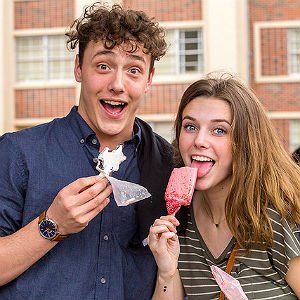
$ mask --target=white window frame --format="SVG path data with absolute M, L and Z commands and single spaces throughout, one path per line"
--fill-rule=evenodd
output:
M 168 84 L 185 83 L 189 83 L 198 80 L 201 75 L 205 72 L 205 56 L 204 33 L 204 25 L 203 21 L 187 21 L 185 22 L 160 22 L 160 25 L 166 30 L 174 30 L 177 35 L 176 38 L 179 42 L 179 32 L 182 30 L 198 30 L 202 31 L 202 54 L 203 60 L 202 62 L 203 72 L 184 73 L 180 73 L 180 68 L 179 43 L 175 44 L 176 50 L 176 73 L 168 75 L 162 75 L 156 74 L 153 78 L 153 84 Z
M 286 29 L 300 28 L 300 21 L 297 20 L 293 21 L 276 21 L 258 22 L 254 23 L 254 58 L 255 74 L 255 78 L 256 82 L 261 83 L 271 83 L 296 82 L 300 82 L 300 74 L 277 75 L 275 76 L 266 76 L 262 74 L 262 68 L 261 45 L 261 32 L 263 29 L 276 28 L 288 28 Z M 286 58 L 289 59 L 289 57 Z
M 289 134 L 289 148 L 290 152 L 292 152 L 297 148 L 300 146 L 300 119 L 292 119 L 291 121 L 290 119 Z
M 289 74 L 294 75 L 299 75 L 300 73 L 300 27 L 298 28 L 294 28 L 289 30 L 288 35 L 288 68 Z M 298 43 L 299 47 L 295 49 L 296 42 L 296 38 L 299 37 L 299 39 Z M 296 71 L 293 69 L 297 67 Z M 298 65 L 295 67 L 293 66 Z
M 72 74 L 69 79 L 47 79 L 49 74 L 49 59 L 44 55 L 44 66 L 46 66 L 44 69 L 44 79 L 40 80 L 28 81 L 21 82 L 23 81 L 18 82 L 15 74 L 14 82 L 15 84 L 14 89 L 30 88 L 40 88 L 69 87 L 76 87 L 76 83 Z M 18 30 L 14 31 L 14 38 L 23 37 L 31 37 L 38 36 L 43 37 L 44 48 L 48 51 L 47 46 L 47 41 L 49 36 L 55 36 L 64 35 L 66 29 L 58 27 L 56 28 L 49 28 L 41 30 L 40 29 Z M 73 53 L 75 59 L 76 52 Z M 14 51 L 16 54 L 16 45 Z M 15 59 L 15 63 L 17 63 L 16 58 Z M 17 66 L 16 69 L 17 71 Z M 45 76 L 46 73 L 46 78 Z

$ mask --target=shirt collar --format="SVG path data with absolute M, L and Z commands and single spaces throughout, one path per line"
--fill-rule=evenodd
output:
M 83 142 L 88 140 L 92 138 L 96 138 L 94 131 L 93 131 L 82 117 L 78 112 L 78 106 L 74 106 L 71 110 L 71 111 L 68 117 L 69 117 L 69 122 L 75 134 L 81 143 L 83 144 Z M 138 148 L 141 142 L 142 136 L 142 132 L 141 128 L 137 122 L 135 121 L 134 123 L 133 134 L 132 138 L 130 140 L 126 141 L 127 144 L 127 142 L 131 143 L 131 142 L 135 143 L 136 147 L 137 148 Z

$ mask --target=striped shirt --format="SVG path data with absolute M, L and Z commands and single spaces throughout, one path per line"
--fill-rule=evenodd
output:
M 272 224 L 274 235 L 274 243 L 272 248 L 265 250 L 253 249 L 246 253 L 239 250 L 236 256 L 231 275 L 238 280 L 248 299 L 266 300 L 269 299 L 298 299 L 287 284 L 284 278 L 288 268 L 288 261 L 295 256 L 300 256 L 300 228 L 292 229 L 285 220 L 281 220 L 279 215 L 274 209 L 268 208 Z M 234 240 L 233 238 L 220 256 L 216 258 L 212 255 L 201 236 L 196 226 L 192 210 L 191 209 L 188 218 L 188 225 L 184 235 L 179 236 L 181 248 L 179 260 L 179 272 L 187 295 L 189 300 L 198 299 L 206 300 L 219 299 L 220 289 L 211 273 L 210 266 L 215 265 L 225 271 L 228 258 L 234 245 Z

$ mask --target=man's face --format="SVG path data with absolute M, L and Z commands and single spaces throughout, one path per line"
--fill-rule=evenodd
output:
M 154 71 L 149 74 L 149 70 L 151 57 L 140 49 L 133 53 L 126 52 L 126 45 L 121 45 L 110 50 L 105 48 L 102 41 L 97 42 L 91 41 L 87 46 L 84 53 L 81 67 L 80 68 L 78 56 L 76 57 L 74 72 L 76 80 L 81 83 L 81 91 L 78 111 L 83 118 L 94 131 L 101 142 L 101 148 L 106 146 L 112 148 L 128 139 L 132 136 L 133 126 L 135 115 L 140 103 L 151 84 Z

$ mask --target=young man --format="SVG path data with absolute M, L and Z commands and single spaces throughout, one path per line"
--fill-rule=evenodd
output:
M 148 234 L 149 227 L 157 217 L 166 213 L 163 195 L 171 169 L 171 147 L 164 139 L 152 132 L 151 127 L 135 116 L 140 103 L 151 85 L 155 61 L 165 54 L 166 48 L 163 30 L 142 12 L 127 10 L 115 5 L 110 9 L 95 4 L 85 10 L 84 15 L 75 21 L 68 33 L 70 49 L 74 49 L 79 45 L 79 52 L 76 57 L 74 71 L 75 78 L 81 85 L 79 107 L 74 107 L 66 117 L 16 133 L 5 134 L 0 141 L 0 267 L 0 299 L 11 299 L 107 299 L 150 299 L 154 286 L 156 271 L 155 261 L 148 247 L 141 244 Z M 122 180 L 137 183 L 147 188 L 152 196 L 135 204 L 119 208 L 113 198 L 112 189 L 107 180 L 98 176 L 95 159 L 105 147 L 113 150 L 122 144 L 126 159 L 112 176 Z

